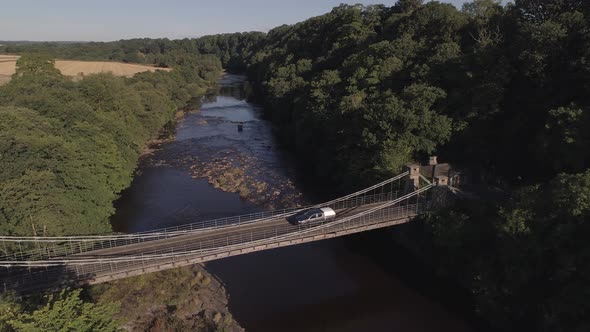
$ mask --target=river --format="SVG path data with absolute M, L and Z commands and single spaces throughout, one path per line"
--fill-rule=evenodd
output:
M 236 320 L 248 331 L 455 331 L 470 331 L 465 320 L 424 294 L 431 294 L 408 282 L 403 259 L 396 264 L 396 255 L 375 257 L 367 243 L 378 241 L 388 243 L 387 231 L 378 231 L 373 234 L 363 234 L 238 256 L 206 263 L 207 270 L 223 282 L 230 296 L 229 307 Z M 283 151 L 273 137 L 270 123 L 262 119 L 262 110 L 246 101 L 247 84 L 243 76 L 225 75 L 220 79 L 218 89 L 205 98 L 200 106 L 186 112 L 184 118 L 177 124 L 174 139 L 159 146 L 152 154 L 142 158 L 137 174 L 131 186 L 116 204 L 117 212 L 112 221 L 115 231 L 134 232 L 268 209 L 313 201 L 297 177 L 294 158 Z M 241 122 L 243 130 L 237 130 Z

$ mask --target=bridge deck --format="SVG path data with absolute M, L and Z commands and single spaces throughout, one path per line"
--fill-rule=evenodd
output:
M 216 248 L 233 243 L 238 239 L 252 240 L 261 237 L 260 234 L 265 235 L 271 234 L 277 236 L 312 228 L 326 223 L 322 222 L 312 222 L 304 224 L 295 225 L 291 224 L 284 218 L 276 218 L 246 225 L 241 225 L 231 226 L 184 235 L 177 236 L 172 238 L 156 240 L 119 247 L 96 250 L 72 256 L 80 259 L 87 258 L 106 258 L 155 254 L 165 252 L 177 252 L 195 249 L 207 249 Z M 337 211 L 337 217 L 329 222 L 334 222 L 353 215 L 362 212 L 379 205 L 375 203 L 362 206 Z
M 44 288 L 58 288 L 64 285 L 91 284 L 106 282 L 122 278 L 239 255 L 248 253 L 320 240 L 405 223 L 422 210 L 427 203 L 392 207 L 382 210 L 379 214 L 339 225 L 338 221 L 371 209 L 375 204 L 339 211 L 338 217 L 328 222 L 318 222 L 301 225 L 290 225 L 285 218 L 270 220 L 257 224 L 235 226 L 188 235 L 183 235 L 164 240 L 158 240 L 121 247 L 105 249 L 75 255 L 75 259 L 89 259 L 88 263 L 76 263 L 71 261 L 60 266 L 52 266 L 34 269 L 25 273 L 20 272 L 5 276 L 3 285 L 4 289 L 14 289 L 25 293 Z M 104 258 L 105 262 L 96 261 Z
M 11 289 L 23 293 L 29 293 L 36 290 L 105 282 L 127 277 L 264 250 L 314 241 L 405 223 L 418 214 L 430 208 L 431 204 L 427 197 L 422 194 L 434 186 L 431 182 L 400 197 L 394 192 L 383 192 L 384 187 L 410 173 L 405 173 L 365 189 L 317 206 L 330 206 L 338 212 L 335 219 L 313 221 L 303 224 L 290 224 L 285 216 L 296 211 L 272 211 L 250 216 L 231 217 L 225 221 L 202 222 L 204 228 L 194 228 L 193 224 L 153 232 L 111 236 L 49 237 L 45 238 L 5 237 L 4 241 L 29 241 L 35 249 L 15 255 L 6 255 L 1 265 L 5 267 L 0 273 L 4 291 Z M 373 190 L 382 191 L 376 194 L 369 194 Z

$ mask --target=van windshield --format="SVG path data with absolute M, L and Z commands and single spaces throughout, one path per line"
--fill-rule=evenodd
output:
M 320 211 L 315 210 L 311 210 L 306 212 L 302 215 L 306 218 L 312 217 L 313 216 L 319 212 Z

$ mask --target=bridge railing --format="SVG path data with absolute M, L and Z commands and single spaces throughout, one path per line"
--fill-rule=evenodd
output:
M 363 196 L 383 195 L 387 186 L 391 189 L 387 192 L 393 192 L 393 182 L 398 181 L 397 188 L 400 188 L 400 180 L 409 174 L 407 171 L 403 173 L 382 182 L 348 195 L 326 202 L 318 204 L 270 211 L 263 211 L 244 215 L 234 216 L 202 221 L 186 224 L 130 234 L 113 234 L 97 236 L 96 235 L 80 236 L 52 236 L 48 237 L 42 236 L 0 236 L 0 242 L 33 242 L 37 243 L 42 242 L 89 241 L 93 241 L 97 239 L 110 239 L 133 238 L 137 237 L 146 238 L 161 236 L 163 234 L 168 236 L 180 234 L 193 231 L 239 224 L 252 221 L 274 217 L 278 215 L 291 213 L 313 207 L 318 207 L 329 206 L 340 203 L 343 208 L 350 207 L 347 202 L 358 202 L 355 198 Z M 381 194 L 376 191 L 381 190 Z M 375 194 L 367 194 L 372 192 Z
M 77 255 L 96 250 L 108 249 L 151 241 L 167 239 L 173 237 L 193 234 L 197 232 L 209 231 L 227 227 L 234 227 L 257 222 L 263 222 L 289 216 L 306 209 L 313 207 L 326 205 L 312 205 L 303 207 L 299 207 L 255 213 L 227 218 L 223 218 L 176 226 L 155 231 L 125 235 L 116 235 L 88 237 L 37 237 L 38 242 L 30 243 L 29 238 L 23 238 L 21 243 L 20 238 L 0 238 L 0 242 L 6 247 L 5 242 L 12 243 L 12 251 L 6 250 L 0 257 L 0 261 L 24 261 L 50 259 L 60 257 Z M 394 200 L 399 196 L 399 191 L 393 192 L 384 192 L 376 194 L 356 196 L 343 201 L 336 201 L 327 205 L 337 211 L 350 209 L 369 204 L 374 204 Z
M 192 253 L 196 250 L 201 251 L 209 251 L 213 249 L 221 249 L 225 251 L 225 247 L 238 243 L 248 243 L 256 240 L 289 236 L 294 234 L 298 236 L 311 231 L 315 233 L 318 229 L 332 228 L 338 225 L 345 225 L 351 221 L 357 220 L 362 217 L 364 221 L 372 219 L 365 219 L 380 214 L 388 218 L 397 217 L 396 213 L 412 211 L 412 208 L 407 208 L 410 204 L 413 196 L 417 202 L 414 206 L 417 214 L 420 208 L 418 202 L 424 191 L 428 190 L 431 186 L 403 196 L 393 201 L 377 205 L 351 215 L 342 215 L 335 220 L 325 221 L 319 221 L 302 224 L 293 225 L 283 222 L 261 228 L 257 226 L 249 229 L 237 229 L 231 232 L 223 232 L 216 235 L 204 234 L 197 238 L 188 238 L 181 242 L 167 243 L 155 250 L 147 250 L 146 247 L 136 248 L 130 252 L 128 246 L 124 251 L 119 250 L 109 254 L 93 252 L 69 257 L 60 257 L 48 260 L 28 261 L 4 261 L 0 263 L 4 265 L 40 266 L 57 265 L 64 263 L 84 265 L 88 263 L 101 262 L 115 262 L 123 260 L 148 259 L 160 258 L 180 252 Z M 134 255 L 140 248 L 141 256 Z
M 303 238 L 336 233 L 342 231 L 348 231 L 393 220 L 398 220 L 400 224 L 406 222 L 408 218 L 429 210 L 431 206 L 430 201 L 417 197 L 417 202 L 412 203 L 408 200 L 395 205 L 376 209 L 368 213 L 347 218 L 343 221 L 323 222 L 318 222 L 294 226 L 284 224 L 268 229 L 258 230 L 237 234 L 228 234 L 222 237 L 200 240 L 164 249 L 144 252 L 140 255 L 132 255 L 121 257 L 80 257 L 77 261 L 63 262 L 47 262 L 46 267 L 41 270 L 34 269 L 28 274 L 21 274 L 16 278 L 5 278 L 2 286 L 6 289 L 13 289 L 46 285 L 50 282 L 69 284 L 73 282 L 116 273 L 184 261 L 196 256 L 207 256 L 211 257 L 242 248 L 267 245 L 274 243 L 282 243 Z

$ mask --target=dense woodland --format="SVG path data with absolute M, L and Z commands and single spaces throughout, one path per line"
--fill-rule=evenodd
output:
M 456 280 L 473 294 L 476 312 L 495 330 L 584 331 L 590 329 L 590 244 L 590 97 L 590 3 L 584 0 L 518 0 L 505 6 L 491 0 L 476 0 L 459 9 L 445 3 L 401 0 L 393 6 L 337 6 L 331 12 L 294 25 L 278 27 L 266 33 L 240 33 L 174 41 L 141 39 L 110 43 L 5 45 L 0 51 L 51 55 L 60 58 L 116 60 L 171 66 L 193 58 L 208 59 L 205 54 L 215 55 L 228 70 L 246 71 L 256 87 L 257 94 L 282 141 L 302 158 L 309 174 L 339 191 L 355 187 L 398 173 L 404 163 L 436 153 L 440 159 L 463 165 L 473 173 L 473 182 L 483 188 L 479 199 L 458 203 L 454 207 L 423 217 L 416 225 L 414 252 L 443 276 Z M 75 232 L 82 232 L 86 224 L 101 225 L 92 231 L 108 231 L 104 219 L 112 212 L 109 202 L 127 185 L 141 145 L 172 113 L 154 118 L 146 114 L 144 91 L 157 85 L 167 74 L 143 74 L 128 80 L 98 75 L 73 84 L 46 67 L 40 79 L 22 69 L 8 86 L 0 88 L 0 126 L 2 162 L 22 166 L 13 173 L 2 173 L 2 201 L 12 200 L 0 208 L 0 225 L 13 232 L 28 230 L 34 218 L 58 215 L 76 216 Z M 104 158 L 82 157 L 91 135 L 106 135 L 104 151 L 121 170 L 109 168 Z M 35 197 L 44 196 L 43 189 L 60 193 L 37 209 Z M 81 219 L 84 205 L 95 207 L 102 219 Z M 110 120 L 108 114 L 129 109 L 127 124 Z M 80 175 L 79 164 L 85 165 L 102 179 Z M 110 85 L 105 80 L 119 84 L 116 93 L 102 94 Z M 105 193 L 103 202 L 94 202 L 94 189 Z M 184 100 L 166 95 L 165 104 Z M 72 164 L 55 162 L 66 158 Z M 183 77 L 183 83 L 195 78 Z
M 476 175 L 474 181 L 503 192 L 502 198 L 469 201 L 423 219 L 416 253 L 444 276 L 457 280 L 473 294 L 477 313 L 497 330 L 580 331 L 589 330 L 590 238 L 590 11 L 588 1 L 518 1 L 504 8 L 492 1 L 482 0 L 464 5 L 462 12 L 447 4 L 433 2 L 422 5 L 420 1 L 401 1 L 394 7 L 337 6 L 331 13 L 291 26 L 283 26 L 270 31 L 265 42 L 247 61 L 250 75 L 258 84 L 270 117 L 281 129 L 278 133 L 313 167 L 312 172 L 330 183 L 352 185 L 396 173 L 404 163 L 436 152 L 444 160 L 465 165 Z
M 98 234 L 111 232 L 109 217 L 114 213 L 113 202 L 122 190 L 130 185 L 138 159 L 150 139 L 157 138 L 161 128 L 175 119 L 175 114 L 192 98 L 202 96 L 208 87 L 215 82 L 222 69 L 220 60 L 215 56 L 178 56 L 172 72 L 161 71 L 140 73 L 131 78 L 116 77 L 111 74 L 89 75 L 77 81 L 62 76 L 53 64 L 53 57 L 41 52 L 26 53 L 18 60 L 16 73 L 8 84 L 0 87 L 0 220 L 0 233 L 4 235 L 39 235 Z M 25 301 L 11 297 L 0 298 L 0 331 L 120 331 L 120 322 L 112 319 L 119 309 L 116 303 L 95 304 L 86 296 L 80 296 L 81 290 L 67 291 L 57 294 L 30 298 Z
M 0 232 L 6 235 L 29 235 L 98 234 L 112 231 L 108 219 L 114 211 L 112 204 L 122 190 L 129 186 L 139 156 L 149 139 L 157 137 L 159 131 L 189 99 L 203 93 L 207 85 L 216 78 L 221 69 L 220 61 L 213 56 L 192 59 L 171 72 L 158 71 L 141 73 L 129 79 L 106 74 L 90 75 L 76 82 L 63 76 L 54 67 L 51 58 L 43 55 L 24 55 L 17 63 L 17 72 L 9 83 L 0 87 L 0 205 Z
M 260 32 L 224 34 L 206 36 L 196 39 L 171 40 L 166 38 L 160 39 L 151 39 L 150 38 L 123 40 L 112 42 L 14 42 L 6 41 L 0 42 L 0 53 L 17 54 L 41 54 L 57 59 L 70 59 L 92 61 L 114 61 L 132 63 L 149 64 L 167 68 L 176 68 L 188 61 L 192 61 L 197 54 L 200 58 L 212 55 L 221 60 L 224 68 L 235 71 L 245 70 L 243 58 L 248 56 L 255 48 L 254 46 L 264 38 L 265 34 Z
M 405 162 L 435 153 L 442 159 L 467 166 L 474 173 L 474 181 L 504 193 L 491 200 L 485 193 L 480 200 L 461 203 L 451 209 L 425 217 L 418 226 L 421 230 L 416 253 L 444 276 L 457 280 L 473 294 L 476 312 L 496 330 L 583 331 L 590 329 L 589 295 L 590 269 L 590 147 L 590 2 L 579 0 L 522 0 L 503 7 L 493 1 L 481 0 L 466 4 L 461 11 L 448 4 L 407 0 L 390 7 L 339 6 L 328 14 L 294 25 L 272 29 L 253 55 L 245 59 L 250 75 L 258 84 L 270 117 L 281 128 L 279 135 L 312 165 L 312 172 L 329 183 L 350 185 L 370 183 L 373 178 L 395 174 Z

